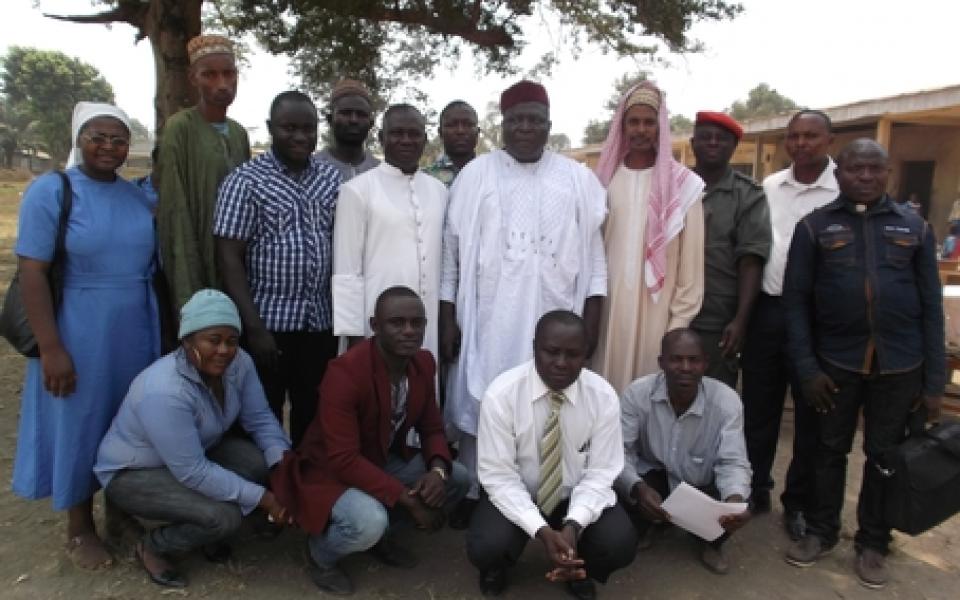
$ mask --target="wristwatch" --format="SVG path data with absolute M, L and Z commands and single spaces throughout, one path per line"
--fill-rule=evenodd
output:
M 579 539 L 583 529 L 579 522 L 573 519 L 567 519 L 562 522 L 564 527 L 569 526 L 573 528 L 575 535 L 576 539 Z
M 436 467 L 431 468 L 431 472 L 437 473 L 441 480 L 441 481 L 445 483 L 447 481 L 448 477 L 446 470 L 442 467 L 438 466 L 434 466 Z

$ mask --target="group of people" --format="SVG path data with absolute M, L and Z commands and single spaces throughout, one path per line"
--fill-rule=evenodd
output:
M 230 558 L 229 539 L 247 516 L 265 537 L 294 524 L 307 533 L 310 578 L 326 593 L 350 594 L 354 586 L 340 559 L 367 549 L 384 564 L 413 569 L 418 559 L 401 541 L 406 527 L 467 529 L 466 549 L 484 595 L 501 595 L 528 539 L 541 541 L 549 564 L 547 577 L 586 599 L 672 519 L 662 502 L 682 481 L 723 502 L 749 504 L 719 519 L 724 535 L 701 544 L 700 560 L 713 573 L 729 571 L 723 543 L 755 514 L 771 511 L 772 468 L 787 389 L 795 404 L 793 454 L 782 497 L 785 529 L 795 542 L 784 558 L 807 568 L 837 545 L 848 455 L 862 408 L 867 459 L 859 501 L 855 573 L 868 588 L 884 586 L 890 529 L 883 520 L 882 454 L 902 439 L 907 419 L 921 405 L 935 419 L 945 379 L 943 315 L 934 236 L 929 225 L 885 194 L 889 160 L 882 145 L 857 139 L 831 158 L 832 126 L 826 113 L 801 109 L 788 123 L 785 147 L 793 163 L 759 185 L 729 165 L 743 128 L 725 113 L 698 112 L 691 142 L 697 165 L 690 170 L 672 158 L 666 93 L 648 81 L 623 94 L 595 171 L 547 149 L 551 102 L 543 85 L 523 80 L 501 94 L 503 148 L 476 157 L 477 114 L 467 102 L 453 101 L 439 115 L 445 157 L 428 169 L 419 169 L 427 139 L 424 115 L 408 103 L 387 107 L 379 129 L 382 163 L 365 150 L 375 113 L 365 86 L 345 78 L 334 87 L 325 116 L 331 132 L 331 145 L 316 153 L 319 112 L 308 95 L 281 92 L 269 108 L 270 149 L 252 159 L 243 127 L 226 116 L 237 90 L 237 65 L 230 40 L 205 34 L 189 42 L 190 76 L 200 101 L 170 118 L 163 129 L 153 176 L 154 200 L 116 174 L 130 146 L 129 121 L 116 106 L 80 103 L 75 110 L 63 295 L 59 299 L 48 284 L 64 190 L 57 175 L 38 177 L 23 197 L 17 246 L 24 298 L 41 355 L 27 362 L 13 488 L 24 498 L 53 497 L 54 510 L 67 510 L 67 550 L 78 567 L 100 568 L 113 559 L 94 523 L 91 498 L 103 487 L 107 536 L 133 535 L 137 555 L 150 579 L 166 587 L 187 585 L 172 557 L 199 548 L 211 562 Z M 161 334 L 159 306 L 175 309 L 176 342 Z M 152 284 L 158 272 L 166 284 L 159 304 Z M 282 425 L 289 400 L 289 437 Z

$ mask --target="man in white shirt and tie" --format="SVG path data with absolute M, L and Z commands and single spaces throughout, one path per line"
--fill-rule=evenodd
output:
M 573 597 L 590 599 L 596 595 L 593 579 L 604 583 L 612 572 L 628 565 L 634 558 L 637 538 L 627 514 L 618 503 L 612 487 L 624 464 L 618 395 L 599 375 L 583 368 L 588 352 L 587 332 L 583 319 L 570 311 L 558 310 L 546 313 L 537 323 L 533 344 L 534 359 L 505 372 L 491 382 L 481 402 L 478 433 L 478 476 L 484 492 L 474 513 L 467 538 L 468 558 L 480 570 L 480 588 L 483 595 L 499 595 L 506 588 L 506 569 L 518 559 L 529 538 L 541 540 L 551 566 L 546 578 L 566 583 Z

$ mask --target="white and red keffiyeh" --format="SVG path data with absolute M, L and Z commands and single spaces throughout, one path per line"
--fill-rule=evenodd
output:
M 647 200 L 646 230 L 643 267 L 644 281 L 654 301 L 657 301 L 665 279 L 667 245 L 682 231 L 687 210 L 699 199 L 699 194 L 680 194 L 681 190 L 689 177 L 696 177 L 693 173 L 675 160 L 672 154 L 668 111 L 663 93 L 651 81 L 644 81 L 631 88 L 621 99 L 602 149 L 595 171 L 602 184 L 606 187 L 628 153 L 630 141 L 624 138 L 622 123 L 626 113 L 633 105 L 646 104 L 658 112 L 659 135 L 657 147 L 657 159 L 653 168 L 652 185 Z

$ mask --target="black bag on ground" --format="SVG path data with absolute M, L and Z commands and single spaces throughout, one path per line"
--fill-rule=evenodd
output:
M 884 466 L 884 512 L 886 523 L 893 528 L 911 535 L 917 535 L 931 529 L 960 511 L 960 421 L 945 421 L 926 431 L 922 424 L 911 426 L 911 434 L 903 443 L 889 451 L 883 458 Z M 920 417 L 925 412 L 920 409 Z
M 20 273 L 18 268 L 10 282 L 0 314 L 0 334 L 22 355 L 35 358 L 39 356 L 37 343 L 27 318 L 20 285 Z M 65 255 L 65 238 L 67 226 L 72 208 L 72 189 L 68 178 L 64 172 L 57 172 L 62 180 L 62 196 L 54 253 L 48 273 L 54 312 L 59 307 L 62 296 Z

